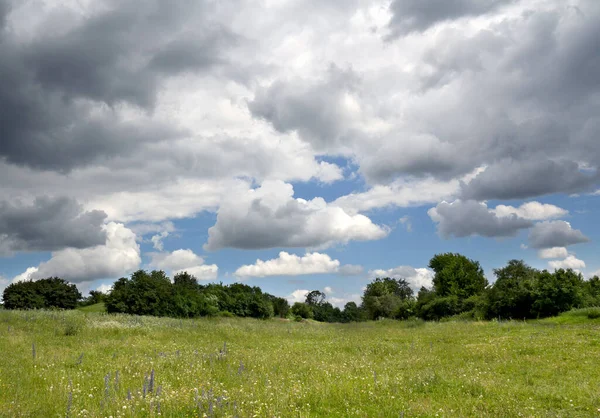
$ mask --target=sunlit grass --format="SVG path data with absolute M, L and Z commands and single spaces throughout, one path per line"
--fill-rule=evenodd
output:
M 96 312 L 101 313 L 106 312 L 106 308 L 104 304 L 104 303 L 101 302 L 96 304 L 80 307 L 76 308 L 83 312 Z
M 70 417 L 89 416 L 113 417 L 156 416 L 179 417 L 211 416 L 270 417 L 354 416 L 359 417 L 464 416 L 560 416 L 565 417 L 600 416 L 600 373 L 597 364 L 600 353 L 600 321 L 586 319 L 581 324 L 561 325 L 550 322 L 458 322 L 436 323 L 385 321 L 342 325 L 228 318 L 189 320 L 73 312 L 22 312 L 0 311 L 0 416 Z

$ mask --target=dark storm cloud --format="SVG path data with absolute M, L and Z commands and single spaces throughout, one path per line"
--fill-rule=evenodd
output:
M 309 142 L 318 150 L 324 150 L 343 141 L 347 128 L 348 117 L 341 105 L 343 96 L 347 92 L 352 91 L 360 79 L 351 71 L 345 71 L 335 66 L 330 66 L 324 78 L 315 84 L 304 80 L 296 80 L 292 82 L 277 82 L 266 88 L 259 89 L 253 101 L 249 102 L 248 107 L 254 117 L 263 119 L 271 123 L 276 130 L 283 132 L 297 131 L 302 138 Z
M 0 0 L 0 39 L 2 36 L 2 32 L 4 28 L 6 17 L 10 11 L 11 8 L 9 3 L 5 0 Z
M 84 211 L 83 207 L 73 199 L 38 197 L 31 206 L 19 203 L 0 202 L 0 252 L 25 251 L 55 251 L 69 247 L 76 248 L 85 248 L 105 244 L 106 234 L 102 227 L 107 216 L 103 211 Z
M 566 247 L 575 244 L 589 242 L 590 240 L 579 230 L 572 229 L 571 225 L 567 222 L 563 221 L 549 221 L 536 224 L 531 230 L 529 236 L 530 246 L 537 249 L 544 249 L 558 247 Z
M 504 200 L 509 199 L 525 199 L 531 196 L 538 196 L 559 193 L 570 193 L 592 188 L 594 184 L 598 182 L 599 176 L 597 172 L 589 173 L 583 172 L 575 162 L 569 161 L 557 161 L 533 159 L 521 161 L 507 160 L 491 166 L 477 176 L 468 184 L 463 184 L 462 196 L 466 199 L 483 200 L 494 199 Z
M 392 33 L 390 37 L 394 37 L 414 31 L 422 31 L 426 30 L 437 23 L 464 17 L 481 15 L 494 11 L 500 7 L 514 2 L 514 0 L 429 0 L 425 1 L 421 0 L 395 0 L 390 4 L 390 9 L 392 16 L 389 26 Z
M 0 45 L 0 109 L 0 128 L 2 132 L 0 155 L 10 162 L 36 168 L 64 171 L 115 156 L 130 153 L 145 143 L 171 139 L 183 133 L 157 122 L 125 122 L 119 116 L 119 106 L 123 104 L 151 112 L 161 83 L 167 77 L 186 71 L 203 71 L 225 62 L 221 51 L 235 42 L 235 36 L 219 26 L 205 23 L 203 2 L 182 1 L 175 4 L 159 1 L 144 0 L 133 2 L 109 2 L 107 11 L 92 15 L 79 22 L 65 21 L 65 31 L 58 31 L 49 23 L 47 32 L 43 29 L 31 39 L 21 40 L 16 33 L 4 31 L 4 38 Z M 7 8 L 6 3 L 0 2 L 0 21 Z
M 465 237 L 477 235 L 487 237 L 508 237 L 515 236 L 519 230 L 528 228 L 534 225 L 532 222 L 514 215 L 504 217 L 500 217 L 488 210 L 486 205 L 473 201 L 457 201 L 453 203 L 441 202 L 436 208 L 429 211 L 430 216 L 434 221 L 438 223 L 438 232 L 443 238 L 458 237 Z
M 322 80 L 282 79 L 258 91 L 249 108 L 253 115 L 267 120 L 280 132 L 295 131 L 318 151 L 352 153 L 369 184 L 387 184 L 402 176 L 430 176 L 445 180 L 463 175 L 485 165 L 490 168 L 464 190 L 464 199 L 506 198 L 527 198 L 559 192 L 573 193 L 598 184 L 597 168 L 600 164 L 600 105 L 596 99 L 600 91 L 600 54 L 600 2 L 581 0 L 576 10 L 558 2 L 549 2 L 548 8 L 528 10 L 525 2 L 521 3 L 523 14 L 509 15 L 472 32 L 450 26 L 428 36 L 426 45 L 414 71 L 402 74 L 411 90 L 402 101 L 391 102 L 403 109 L 396 125 L 383 136 L 359 129 L 378 116 L 384 120 L 396 110 L 386 108 L 386 85 L 377 84 L 377 74 L 359 73 L 348 80 L 330 69 Z M 487 13 L 498 13 L 505 1 L 398 1 L 393 2 L 396 11 L 420 28 L 436 22 Z M 364 111 L 379 109 L 379 114 L 348 113 L 343 98 L 350 92 Z M 378 95 L 369 94 L 374 82 Z

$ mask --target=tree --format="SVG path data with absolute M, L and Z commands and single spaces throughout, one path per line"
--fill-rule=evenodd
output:
M 285 318 L 288 314 L 290 310 L 290 306 L 288 302 L 285 298 L 277 297 L 270 295 L 272 304 L 273 305 L 274 315 L 281 318 Z
M 550 273 L 546 270 L 537 273 L 535 288 L 535 300 L 532 307 L 533 314 L 539 317 L 553 316 L 571 309 L 582 306 L 584 282 L 582 276 L 571 269 L 558 269 L 554 273 Z
M 4 309 L 41 309 L 45 308 L 45 301 L 42 295 L 37 290 L 35 282 L 31 281 L 24 281 L 10 284 L 3 292 Z
M 103 293 L 97 290 L 91 290 L 88 297 L 83 300 L 82 304 L 83 306 L 87 306 L 96 304 L 104 302 L 106 295 Z
M 585 282 L 584 287 L 584 306 L 600 306 L 600 278 L 597 276 L 592 277 L 592 278 Z
M 305 299 L 305 303 L 311 306 L 318 306 L 324 303 L 326 298 L 326 294 L 318 290 L 313 290 L 307 294 Z
M 366 313 L 369 319 L 388 318 L 392 318 L 405 319 L 411 315 L 413 310 L 413 292 L 408 283 L 405 279 L 395 279 L 387 277 L 385 278 L 377 278 L 372 282 L 367 285 L 362 298 L 362 306 Z
M 438 297 L 456 296 L 460 300 L 482 293 L 488 284 L 479 262 L 469 259 L 461 254 L 451 253 L 437 254 L 430 260 L 429 267 L 434 270 L 435 274 L 433 281 L 434 291 Z
M 190 274 L 186 271 L 187 272 L 182 272 L 178 273 L 174 276 L 173 283 L 174 287 L 181 289 L 185 289 L 193 291 L 199 291 L 199 285 L 196 277 Z
M 362 310 L 357 306 L 356 302 L 352 301 L 346 303 L 343 310 L 342 314 L 344 322 L 357 322 L 362 320 L 363 318 Z
M 117 312 L 141 315 L 166 316 L 175 315 L 174 303 L 175 299 L 171 282 L 164 272 L 155 270 L 149 273 L 143 270 L 138 270 L 132 274 L 131 279 L 123 278 L 117 280 L 114 284 L 112 290 L 106 299 L 106 308 L 109 313 Z
M 485 294 L 485 316 L 489 319 L 498 318 L 511 319 L 509 318 L 519 319 L 530 318 L 534 316 L 532 309 L 535 297 L 534 290 L 536 281 L 536 277 L 539 271 L 527 265 L 521 260 L 510 260 L 506 266 L 500 269 L 494 269 L 494 273 L 497 279 L 493 285 Z
M 82 296 L 75 285 L 69 283 L 63 279 L 56 277 L 51 277 L 35 281 L 27 281 L 10 284 L 4 291 L 3 295 L 4 305 L 6 309 L 40 309 L 47 308 L 74 309 Z
M 417 311 L 419 317 L 425 320 L 432 320 L 437 321 L 443 318 L 452 316 L 462 312 L 460 300 L 454 295 L 443 297 L 437 297 L 434 292 L 428 294 L 424 294 L 421 303 L 417 302 Z
M 422 288 L 419 292 L 415 308 L 418 317 L 427 320 L 438 320 L 442 318 L 468 312 L 474 317 L 479 316 L 482 309 L 482 296 L 488 284 L 481 267 L 478 262 L 456 253 L 436 254 L 430 261 L 429 266 L 434 272 L 433 289 Z
M 413 298 L 413 292 L 408 282 L 404 278 L 396 279 L 387 277 L 385 278 L 377 278 L 366 286 L 363 297 L 390 295 L 396 296 L 402 300 L 407 300 Z
M 305 303 L 299 302 L 295 302 L 291 309 L 291 312 L 294 316 L 306 319 L 312 319 L 314 316 L 313 311 L 311 306 Z

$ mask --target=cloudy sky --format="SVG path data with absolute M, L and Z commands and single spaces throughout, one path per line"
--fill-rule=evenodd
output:
M 114 280 L 141 268 L 192 272 L 200 281 L 242 281 L 278 295 L 301 299 L 305 290 L 324 289 L 336 305 L 357 298 L 372 276 L 406 277 L 415 289 L 431 283 L 428 261 L 436 252 L 459 252 L 480 261 L 492 282 L 492 269 L 515 257 L 539 268 L 573 267 L 587 276 L 600 269 L 600 222 L 600 1 L 591 0 L 231 0 L 0 0 L 0 289 L 13 281 L 57 275 L 78 284 L 81 290 L 107 289 Z

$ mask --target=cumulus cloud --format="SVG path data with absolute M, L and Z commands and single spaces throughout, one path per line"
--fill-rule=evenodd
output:
M 108 294 L 112 288 L 112 285 L 102 284 L 95 289 L 95 290 L 100 292 L 104 294 Z
M 257 277 L 280 276 L 294 276 L 298 275 L 335 273 L 343 275 L 354 275 L 362 273 L 362 267 L 353 265 L 342 266 L 339 260 L 332 259 L 329 255 L 315 252 L 300 256 L 281 251 L 278 258 L 265 261 L 258 259 L 255 264 L 242 266 L 236 270 L 235 275 L 239 277 Z
M 458 237 L 466 237 L 476 235 L 487 237 L 508 237 L 515 236 L 519 230 L 528 228 L 534 225 L 532 222 L 526 219 L 520 217 L 515 214 L 510 214 L 506 216 L 499 216 L 488 208 L 484 203 L 480 203 L 473 201 L 456 201 L 452 203 L 443 202 L 428 211 L 428 213 L 432 220 L 437 223 L 438 232 L 443 238 Z
M 3 290 L 11 283 L 10 279 L 0 276 L 0 298 L 1 300 Z M 1 4 L 0 7 L 1 8 Z M 1 10 L 0 11 L 1 13 Z
M 572 269 L 578 271 L 586 267 L 585 261 L 577 259 L 574 255 L 570 255 L 563 260 L 555 260 L 548 263 L 550 269 L 554 270 L 557 269 Z
M 302 289 L 298 289 L 289 294 L 286 298 L 291 305 L 295 304 L 293 303 L 299 302 L 303 303 L 306 299 L 306 295 L 311 291 L 303 289 Z
M 218 273 L 218 265 L 205 265 L 203 258 L 199 256 L 189 249 L 180 249 L 172 252 L 150 253 L 151 260 L 150 265 L 155 268 L 171 272 L 174 274 L 185 272 L 195 276 L 198 280 L 216 280 Z
M 174 271 L 173 274 L 177 274 L 185 272 L 196 277 L 200 281 L 213 281 L 217 279 L 218 275 L 218 267 L 215 263 L 210 265 L 201 265 L 193 266 L 186 268 Z
M 86 10 L 84 20 L 65 5 L 53 4 L 51 13 L 45 14 L 31 4 L 15 5 L 15 13 L 29 13 L 37 17 L 37 30 L 33 33 L 15 23 L 10 31 L 4 31 L 0 51 L 6 65 L 0 66 L 0 76 L 5 81 L 0 89 L 0 104 L 4 110 L 1 122 L 4 134 L 0 149 L 0 155 L 12 162 L 47 169 L 66 170 L 105 158 L 132 152 L 143 142 L 170 139 L 179 134 L 177 130 L 148 118 L 144 123 L 131 122 L 119 111 L 103 111 L 104 107 L 116 107 L 123 104 L 148 109 L 154 108 L 159 88 L 166 78 L 186 71 L 203 72 L 224 64 L 226 51 L 235 45 L 236 36 L 226 28 L 203 21 L 208 12 L 203 2 L 184 2 L 174 8 L 153 0 L 142 0 L 127 4 L 106 0 L 102 6 Z M 91 50 L 97 52 L 93 54 L 84 53 Z
M 389 233 L 388 228 L 374 224 L 367 216 L 357 214 L 353 215 L 347 213 L 341 208 L 327 204 L 323 198 L 315 198 L 311 200 L 295 199 L 293 186 L 280 181 L 265 181 L 260 188 L 251 190 L 243 196 L 236 196 L 223 203 L 219 209 L 216 224 L 209 229 L 209 237 L 204 249 L 213 250 L 228 247 L 247 249 L 253 249 L 279 247 L 326 247 L 336 243 L 346 243 L 353 240 L 364 241 L 381 239 Z
M 72 199 L 62 198 L 38 197 L 30 204 L 22 202 L 0 202 L 0 252 L 25 251 L 53 251 L 62 249 L 66 247 L 81 248 L 90 247 L 104 243 L 106 239 L 106 231 L 102 228 L 107 214 L 99 210 L 85 211 L 82 205 Z
M 141 262 L 140 253 L 135 234 L 122 224 L 111 222 L 103 226 L 106 233 L 106 240 L 105 244 L 83 249 L 69 248 L 52 253 L 50 260 L 42 263 L 37 267 L 28 268 L 26 272 L 15 277 L 14 281 L 30 279 L 35 280 L 52 276 L 57 276 L 74 283 L 78 283 L 106 278 L 115 278 L 129 274 L 138 269 Z
M 281 132 L 296 131 L 301 138 L 322 150 L 352 156 L 369 183 L 386 184 L 408 176 L 455 178 L 482 165 L 489 167 L 463 189 L 462 199 L 524 199 L 538 196 L 587 190 L 598 184 L 598 148 L 594 143 L 600 127 L 596 117 L 598 106 L 594 99 L 599 87 L 591 76 L 600 64 L 594 53 L 599 26 L 600 8 L 595 1 L 583 0 L 573 9 L 558 1 L 550 1 L 534 9 L 528 1 L 435 1 L 433 5 L 410 0 L 395 0 L 392 4 L 390 26 L 401 32 L 426 29 L 435 24 L 437 30 L 401 36 L 385 49 L 375 42 L 352 43 L 354 49 L 362 45 L 368 53 L 369 61 L 353 60 L 351 84 L 339 83 L 336 78 L 313 72 L 295 77 L 287 73 L 261 89 L 249 109 Z M 308 115 L 306 103 L 313 103 L 318 115 Z M 356 20 L 368 21 L 369 14 L 361 9 Z M 351 51 L 343 50 L 340 61 L 348 57 Z M 268 105 L 271 97 L 278 105 Z
M 468 184 L 463 186 L 463 197 L 467 199 L 485 200 L 490 199 L 517 199 L 559 193 L 567 193 L 589 189 L 599 180 L 597 171 L 591 174 L 580 171 L 579 165 L 573 161 L 529 160 L 524 161 L 506 160 L 490 166 L 476 177 Z
M 178 270 L 184 268 L 203 264 L 205 259 L 195 254 L 191 249 L 180 249 L 169 253 L 151 253 L 151 265 L 162 270 Z
M 551 248 L 540 249 L 538 252 L 538 257 L 542 259 L 566 259 L 569 255 L 567 248 L 563 247 L 553 247 Z
M 590 242 L 589 238 L 584 235 L 580 230 L 573 229 L 570 223 L 565 221 L 544 221 L 546 222 L 537 223 L 531 230 L 529 234 L 529 240 L 531 247 L 538 249 L 547 249 L 555 247 L 565 247 L 576 244 Z
M 341 145 L 346 138 L 348 126 L 353 123 L 353 115 L 356 111 L 355 104 L 352 100 L 352 94 L 356 87 L 359 78 L 351 71 L 344 71 L 333 64 L 328 70 L 324 79 L 314 82 L 298 79 L 292 81 L 277 81 L 270 86 L 259 89 L 253 101 L 247 105 L 254 116 L 269 121 L 278 131 L 283 132 L 297 131 L 299 135 L 309 142 L 319 150 L 326 150 L 331 149 L 331 145 Z
M 326 301 L 339 308 L 343 309 L 346 303 L 353 301 L 360 305 L 361 295 L 355 294 L 349 294 L 332 297 L 330 296 L 332 289 L 329 287 L 325 287 L 324 291 L 326 294 Z M 297 302 L 305 302 L 306 296 L 310 291 L 303 289 L 298 289 L 286 296 L 287 301 L 292 305 Z
M 173 233 L 176 229 L 173 223 L 169 221 L 159 223 L 146 223 L 142 222 L 138 223 L 130 224 L 128 226 L 138 237 L 142 237 L 149 234 L 153 233 L 157 233 L 160 235 L 166 233 Z
M 559 218 L 566 216 L 570 213 L 566 210 L 551 204 L 543 204 L 539 202 L 533 201 L 532 202 L 528 202 L 518 207 L 499 205 L 494 209 L 492 210 L 498 217 L 506 217 L 512 214 L 524 219 L 533 220 L 545 220 Z
M 384 236 L 388 230 L 359 215 L 377 208 L 434 205 L 444 200 L 532 199 L 543 195 L 582 193 L 599 189 L 600 123 L 598 38 L 600 33 L 600 3 L 595 0 L 577 0 L 573 7 L 560 0 L 533 2 L 525 0 L 391 0 L 389 8 L 371 0 L 280 2 L 270 7 L 247 0 L 222 3 L 185 1 L 166 6 L 158 0 L 101 0 L 90 2 L 13 2 L 0 1 L 0 104 L 1 108 L 0 177 L 0 201 L 33 201 L 37 195 L 66 196 L 85 205 L 82 212 L 103 211 L 109 221 L 132 223 L 188 218 L 205 211 L 219 214 L 206 248 L 320 247 L 355 240 L 369 240 Z M 448 227 L 451 235 L 509 236 L 531 221 L 561 218 L 560 211 L 544 206 L 481 208 L 468 203 L 476 215 L 477 226 L 453 212 L 461 228 Z M 302 189 L 303 200 L 286 193 L 275 204 L 247 189 L 268 182 L 318 182 L 322 188 L 345 177 L 345 188 L 314 193 L 314 184 Z M 32 249 L 17 238 L 12 241 L 0 233 L 2 253 Z M 68 239 L 68 246 L 87 248 L 86 240 Z M 162 230 L 152 243 L 160 251 Z M 326 202 L 316 196 L 336 196 L 335 202 Z M 338 190 L 354 190 L 340 197 Z M 65 247 L 45 247 L 58 252 Z M 348 162 L 343 171 L 338 161 Z
M 160 251 L 163 251 L 164 247 L 162 240 L 167 237 L 169 236 L 169 232 L 165 231 L 164 231 L 159 234 L 154 235 L 151 237 L 151 241 L 153 245 L 153 248 Z
M 340 207 L 349 213 L 356 213 L 367 212 L 373 209 L 389 207 L 403 207 L 418 206 L 429 203 L 436 203 L 443 199 L 452 197 L 459 190 L 459 181 L 455 180 L 447 182 L 430 179 L 419 179 L 399 180 L 389 185 L 377 185 L 364 192 L 356 193 L 351 193 L 338 198 L 332 204 Z
M 402 278 L 406 280 L 415 294 L 419 291 L 421 287 L 431 288 L 433 284 L 434 271 L 426 268 L 416 268 L 409 266 L 399 266 L 394 268 L 385 270 L 386 269 L 377 269 L 368 271 L 371 279 L 389 277 L 398 279 Z
M 38 271 L 38 267 L 28 267 L 23 273 L 19 274 L 13 278 L 12 282 L 15 283 L 29 280 L 33 280 L 33 278 L 34 274 Z

